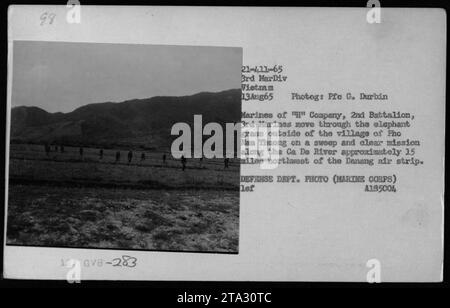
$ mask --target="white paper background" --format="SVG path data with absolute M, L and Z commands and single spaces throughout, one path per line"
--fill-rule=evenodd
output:
M 134 269 L 104 267 L 82 267 L 82 279 L 182 280 L 347 281 L 366 281 L 367 260 L 375 258 L 381 261 L 381 277 L 383 281 L 440 281 L 442 261 L 443 178 L 445 95 L 446 14 L 442 9 L 382 9 L 382 24 L 368 24 L 366 18 L 367 8 L 231 8 L 141 7 L 82 7 L 81 24 L 68 24 L 65 18 L 67 7 L 48 7 L 14 6 L 9 11 L 9 40 L 33 40 L 244 47 L 244 65 L 283 64 L 289 81 L 277 87 L 277 99 L 271 103 L 251 104 L 243 103 L 243 110 L 275 112 L 290 109 L 325 111 L 363 110 L 362 104 L 322 103 L 303 104 L 289 100 L 291 91 L 305 91 L 318 93 L 360 91 L 389 93 L 389 103 L 367 103 L 367 110 L 400 110 L 416 114 L 415 127 L 409 132 L 422 141 L 421 156 L 426 163 L 416 168 L 379 167 L 370 171 L 362 167 L 343 167 L 291 166 L 279 168 L 269 174 L 328 175 L 341 171 L 350 174 L 399 174 L 398 194 L 365 194 L 360 185 L 263 185 L 254 193 L 241 193 L 239 255 L 230 255 L 137 251 L 128 253 L 138 258 L 138 267 Z M 61 259 L 76 258 L 80 260 L 107 259 L 122 255 L 120 251 L 102 250 L 5 247 L 5 277 L 17 278 L 65 279 L 67 269 L 61 266 Z M 56 19 L 52 25 L 40 27 L 40 15 L 45 11 L 56 12 Z M 256 167 L 243 165 L 241 174 L 267 174 Z

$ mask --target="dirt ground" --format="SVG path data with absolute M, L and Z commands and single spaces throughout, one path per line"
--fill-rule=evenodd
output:
M 84 247 L 162 250 L 189 251 L 238 252 L 239 197 L 235 192 L 211 190 L 151 190 L 55 187 L 37 185 L 11 185 L 9 189 L 8 222 L 7 243 L 21 245 Z
M 52 151 L 47 156 L 42 145 L 11 145 L 10 152 L 8 200 L 7 243 L 13 245 L 83 247 L 183 251 L 230 252 L 236 253 L 238 249 L 239 219 L 239 165 L 234 162 L 230 164 L 230 168 L 224 169 L 222 160 L 188 160 L 187 167 L 184 172 L 179 161 L 170 159 L 164 164 L 159 153 L 146 152 L 146 161 L 140 161 L 140 154 L 136 152 L 131 163 L 126 162 L 124 150 L 120 162 L 115 162 L 116 149 L 105 150 L 103 159 L 99 158 L 98 149 L 84 148 L 84 155 L 81 159 L 77 147 L 65 147 L 65 151 Z

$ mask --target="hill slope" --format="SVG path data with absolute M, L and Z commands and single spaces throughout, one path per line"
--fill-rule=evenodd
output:
M 88 104 L 68 113 L 49 113 L 37 107 L 16 107 L 11 110 L 11 142 L 20 143 L 56 143 L 70 145 L 83 145 L 109 147 L 134 147 L 158 149 L 168 148 L 175 137 L 170 135 L 171 127 L 178 122 L 186 122 L 192 126 L 195 113 L 203 116 L 203 125 L 209 122 L 216 122 L 221 124 L 241 122 L 241 92 L 239 88 L 215 93 L 204 92 L 189 96 L 175 97 L 154 97 L 146 99 L 138 99 L 115 103 L 108 102 L 104 103 Z

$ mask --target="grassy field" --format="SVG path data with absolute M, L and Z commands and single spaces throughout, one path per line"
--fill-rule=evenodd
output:
M 65 153 L 53 151 L 46 155 L 43 146 L 33 145 L 12 145 L 10 151 L 7 243 L 19 245 L 83 247 L 187 251 L 238 252 L 239 196 L 239 166 L 234 164 L 224 170 L 220 160 L 188 161 L 187 170 L 181 171 L 181 162 L 169 159 L 164 165 L 160 153 L 146 153 L 146 161 L 140 161 L 140 153 L 134 152 L 134 159 L 130 164 L 126 159 L 126 151 L 122 151 L 122 160 L 116 164 L 113 150 L 105 150 L 103 160 L 98 158 L 98 149 L 85 148 L 82 160 L 78 153 L 78 148 L 65 147 Z
M 116 150 L 104 150 L 104 157 L 100 160 L 98 154 L 99 149 L 85 148 L 83 158 L 78 154 L 78 148 L 66 147 L 64 153 L 53 151 L 46 155 L 43 146 L 35 145 L 11 145 L 9 171 L 10 179 L 14 182 L 26 181 L 53 182 L 97 186 L 115 185 L 130 186 L 138 186 L 148 188 L 197 188 L 228 189 L 239 189 L 239 164 L 232 163 L 228 169 L 224 169 L 222 160 L 216 159 L 204 159 L 202 163 L 197 159 L 188 159 L 186 171 L 182 171 L 180 161 L 168 158 L 165 165 L 162 160 L 162 153 L 147 152 L 145 161 L 140 160 L 141 151 L 133 151 L 133 160 L 129 164 L 126 158 L 127 151 L 121 151 L 121 160 L 116 163 L 115 157 Z

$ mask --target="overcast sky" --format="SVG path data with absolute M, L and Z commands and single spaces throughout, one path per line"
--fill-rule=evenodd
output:
M 173 46 L 114 44 L 45 42 L 15 41 L 13 49 L 13 71 L 12 106 L 36 106 L 50 112 L 68 112 L 86 104 L 109 101 L 116 102 L 131 99 L 158 96 L 178 96 L 194 94 L 202 91 L 215 92 L 240 87 L 242 58 L 242 48 Z

